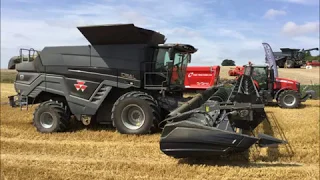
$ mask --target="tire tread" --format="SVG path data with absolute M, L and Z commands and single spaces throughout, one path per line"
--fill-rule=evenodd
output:
M 144 99 L 143 100 L 148 103 L 152 110 L 153 118 L 153 122 L 151 127 L 150 128 L 149 133 L 151 133 L 155 132 L 158 128 L 158 123 L 160 122 L 161 118 L 160 113 L 160 109 L 157 101 L 150 95 L 144 92 L 140 91 L 133 91 L 126 93 L 119 97 L 114 104 L 111 111 L 111 119 L 113 123 L 115 121 L 114 112 L 120 102 L 125 99 L 128 98 L 132 97 Z
M 36 117 L 35 117 L 37 112 L 43 108 L 47 109 L 51 109 L 58 114 L 58 121 L 59 125 L 51 132 L 62 132 L 66 130 L 69 126 L 70 122 L 70 114 L 69 112 L 65 110 L 65 106 L 63 104 L 56 101 L 49 100 L 42 103 L 36 108 L 33 114 L 33 125 L 37 127 L 37 131 L 41 132 L 40 128 L 38 127 L 36 125 L 35 121 Z

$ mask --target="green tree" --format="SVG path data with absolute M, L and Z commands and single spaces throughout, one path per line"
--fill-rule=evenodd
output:
M 224 66 L 236 66 L 235 62 L 232 60 L 226 59 L 222 61 L 221 65 Z
M 306 50 L 305 55 L 306 58 L 312 56 L 310 52 L 311 51 L 307 51 Z
M 306 55 L 305 60 L 310 62 L 314 60 L 320 61 L 320 55 L 316 56 L 309 56 L 307 57 Z

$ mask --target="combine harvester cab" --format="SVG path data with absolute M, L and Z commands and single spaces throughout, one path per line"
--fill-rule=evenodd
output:
M 233 89 L 229 92 L 225 88 L 220 86 L 212 87 L 202 93 L 197 95 L 191 100 L 175 110 L 171 112 L 166 120 L 167 124 L 165 125 L 161 135 L 160 144 L 161 151 L 167 155 L 177 158 L 182 158 L 215 155 L 213 156 L 228 155 L 238 152 L 242 152 L 250 148 L 252 145 L 257 144 L 261 147 L 273 146 L 286 143 L 285 141 L 263 134 L 256 136 L 250 136 L 242 133 L 243 130 L 253 131 L 266 117 L 263 102 L 253 82 L 252 75 L 252 66 L 247 66 L 244 74 L 239 77 Z

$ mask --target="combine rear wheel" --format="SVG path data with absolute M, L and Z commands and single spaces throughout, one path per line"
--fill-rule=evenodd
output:
M 153 98 L 153 97 L 143 92 L 137 91 L 132 91 L 134 92 L 129 92 L 121 96 L 115 103 L 112 109 L 112 113 L 111 118 L 116 128 L 120 133 L 125 134 L 146 134 L 154 132 L 157 128 L 157 125 L 160 121 L 160 111 L 159 107 L 157 103 Z
M 53 101 L 45 101 L 38 106 L 33 115 L 34 117 L 33 121 L 33 125 L 36 127 L 37 131 L 44 133 L 60 132 L 65 131 L 68 127 L 70 120 L 70 114 L 63 104 Z
M 299 107 L 300 103 L 301 103 L 300 98 L 300 96 L 298 92 L 291 90 L 286 90 L 282 92 L 281 92 L 278 98 L 278 105 L 282 108 L 295 108 Z

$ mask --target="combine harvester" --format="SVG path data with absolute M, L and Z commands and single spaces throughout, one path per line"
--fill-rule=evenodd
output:
M 320 49 L 318 48 L 305 49 L 299 50 L 301 49 L 284 48 L 280 48 L 281 52 L 274 52 L 274 55 L 276 59 L 276 66 L 278 66 L 280 68 L 301 68 L 301 67 L 306 65 L 306 60 L 305 58 L 306 52 L 314 51 L 314 50 L 318 51 Z
M 173 109 L 177 107 L 179 101 L 185 101 L 183 95 L 186 67 L 191 61 L 191 55 L 198 50 L 191 45 L 185 44 L 165 44 L 165 36 L 160 33 L 150 30 L 137 27 L 132 24 L 121 24 L 117 25 L 86 26 L 78 28 L 90 43 L 90 45 L 74 46 L 45 47 L 41 52 L 30 49 L 20 54 L 22 58 L 26 52 L 30 57 L 35 51 L 37 55 L 25 61 L 17 61 L 17 58 L 11 58 L 8 69 L 16 69 L 18 73 L 14 84 L 17 94 L 9 97 L 10 106 L 28 107 L 29 104 L 40 104 L 34 112 L 33 123 L 37 130 L 42 133 L 63 132 L 69 128 L 70 117 L 73 116 L 87 126 L 93 121 L 99 124 L 112 124 L 122 134 L 145 134 L 157 131 L 159 122 Z
M 266 117 L 263 101 L 252 80 L 253 67 L 248 66 L 244 74 L 238 80 L 231 92 L 222 85 L 212 86 L 190 100 L 183 98 L 184 84 L 187 64 L 191 62 L 191 54 L 198 50 L 191 45 L 185 44 L 164 44 L 165 40 L 164 35 L 153 31 L 137 27 L 132 24 L 89 26 L 77 27 L 92 45 L 47 47 L 40 52 L 32 49 L 26 51 L 30 57 L 35 51 L 37 55 L 25 61 L 20 62 L 15 58 L 9 62 L 9 69 L 16 69 L 18 73 L 14 85 L 17 95 L 9 96 L 11 106 L 21 108 L 30 104 L 39 104 L 34 113 L 33 124 L 39 132 L 50 133 L 67 131 L 70 126 L 70 117 L 73 116 L 84 124 L 89 125 L 93 120 L 100 124 L 112 124 L 121 134 L 149 134 L 163 128 L 160 143 L 160 149 L 167 155 L 177 157 L 186 157 L 210 154 L 220 155 L 244 151 L 256 143 L 263 147 L 286 143 L 281 140 L 261 134 L 256 137 L 242 134 L 242 130 L 254 130 Z M 21 52 L 21 59 L 25 56 Z

